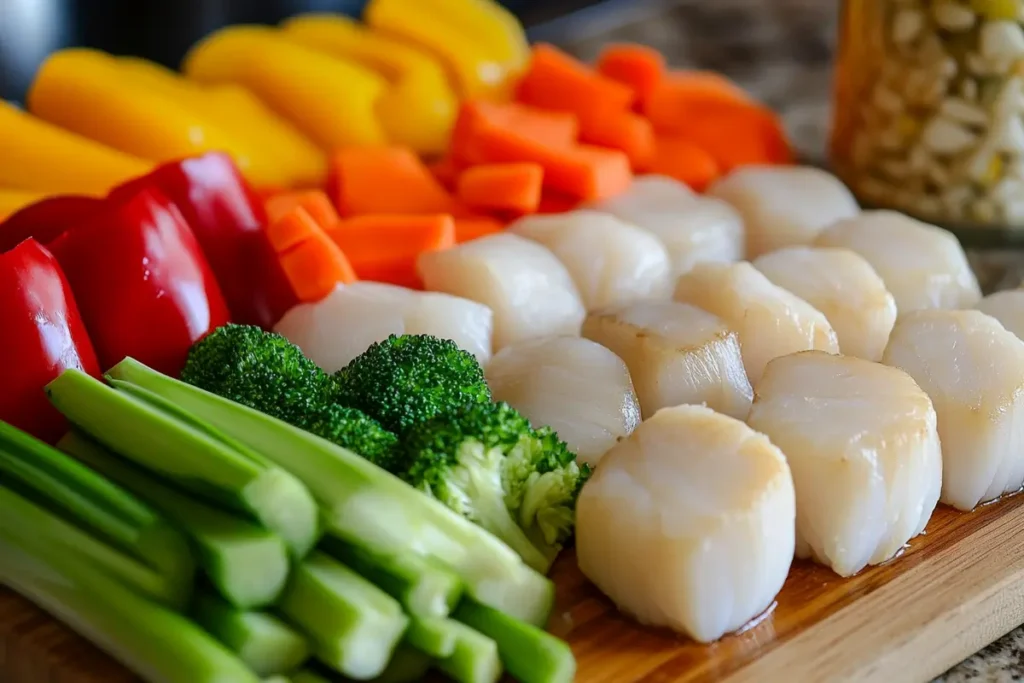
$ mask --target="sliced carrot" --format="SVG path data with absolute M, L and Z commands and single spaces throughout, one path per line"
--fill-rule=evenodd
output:
M 657 151 L 649 169 L 650 173 L 669 176 L 687 184 L 696 191 L 702 191 L 713 181 L 721 175 L 721 169 L 714 156 L 684 136 L 658 136 L 656 147 Z
M 537 212 L 538 214 L 551 214 L 564 213 L 579 207 L 580 201 L 576 198 L 553 191 L 544 190 Z
M 449 212 L 453 199 L 414 152 L 405 147 L 351 147 L 336 152 L 331 159 L 328 180 L 330 194 L 339 213 L 345 217 L 367 214 L 424 214 Z
M 449 191 L 454 191 L 460 173 L 464 170 L 464 166 L 456 161 L 451 155 L 447 155 L 427 166 L 432 175 Z
M 576 116 L 568 112 L 549 111 L 516 103 L 497 103 L 481 101 L 472 101 L 464 104 L 460 110 L 459 122 L 463 128 L 463 133 L 475 132 L 480 127 L 494 127 L 516 131 L 518 135 L 541 144 L 552 146 L 570 146 L 576 142 L 579 132 L 579 124 Z M 474 163 L 454 149 L 449 152 L 457 162 Z M 454 137 L 452 144 L 456 143 Z
M 637 102 L 644 102 L 665 74 L 666 68 L 664 57 L 659 51 L 644 45 L 631 43 L 629 44 L 612 44 L 604 48 L 597 61 L 597 70 L 603 76 L 621 83 L 632 89 Z
M 476 217 L 472 218 L 459 218 L 455 219 L 455 237 L 456 243 L 461 243 L 500 232 L 504 229 L 504 224 L 500 221 L 494 218 L 488 217 Z
M 338 221 L 339 217 L 330 200 L 324 192 L 317 190 L 304 190 L 279 193 L 267 199 L 264 204 L 269 222 L 272 223 L 280 219 L 296 207 L 303 207 L 320 227 L 326 228 L 331 226 Z
M 596 200 L 616 194 L 629 186 L 632 176 L 628 157 L 621 151 L 586 145 L 570 144 L 554 144 L 532 136 L 529 132 L 508 126 L 506 118 L 492 115 L 492 110 L 473 102 L 466 102 L 461 108 L 452 138 L 452 152 L 458 160 L 471 164 L 490 163 L 529 162 L 539 164 L 544 170 L 544 187 L 584 200 Z
M 750 96 L 737 85 L 720 74 L 703 71 L 673 71 L 659 81 L 644 102 L 642 111 L 658 132 L 674 133 L 684 132 L 695 118 L 712 118 L 722 111 L 740 103 L 752 103 Z
M 685 129 L 684 136 L 713 156 L 718 163 L 723 173 L 739 166 L 757 164 L 787 164 L 793 162 L 793 154 L 781 123 L 772 111 L 759 105 L 742 103 L 727 107 L 723 107 L 713 117 L 693 119 Z
M 449 248 L 455 244 L 455 225 L 452 216 L 444 214 L 426 215 L 379 214 L 360 216 L 340 221 L 328 232 L 329 236 L 346 255 L 360 279 L 386 282 L 421 289 L 422 283 L 416 271 L 416 260 L 421 253 Z
M 356 278 L 356 273 L 345 255 L 304 208 L 298 205 L 267 226 L 267 234 L 278 256 L 282 268 L 298 299 L 303 302 L 313 302 L 322 299 L 338 285 L 353 282 Z
M 584 63 L 548 44 L 541 43 L 533 46 L 529 68 L 518 84 L 517 97 L 523 103 L 542 108 L 583 113 L 599 109 L 618 110 L 628 109 L 633 104 L 634 94 L 631 88 L 601 75 Z
M 468 207 L 488 211 L 505 211 L 522 214 L 535 212 L 540 200 L 543 177 L 543 168 L 535 163 L 522 163 L 486 164 L 470 167 L 459 176 L 456 196 Z
M 314 239 L 320 226 L 303 207 L 295 207 L 272 221 L 268 221 L 266 228 L 266 234 L 275 252 L 280 254 L 307 240 Z
M 634 170 L 642 171 L 647 169 L 655 153 L 655 136 L 653 128 L 647 118 L 628 112 L 609 112 L 604 115 L 597 114 L 581 118 L 581 140 L 586 143 L 621 150 L 627 155 Z

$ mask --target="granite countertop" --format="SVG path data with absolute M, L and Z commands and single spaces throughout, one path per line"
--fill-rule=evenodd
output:
M 829 127 L 832 61 L 840 3 L 820 0 L 610 0 L 602 6 L 532 30 L 532 38 L 557 43 L 584 59 L 594 59 L 604 43 L 619 41 L 646 43 L 662 51 L 673 66 L 698 66 L 727 74 L 783 115 L 787 130 L 802 156 L 812 162 L 824 162 Z M 1024 680 L 1024 625 L 937 678 L 933 683 L 976 683 Z M 1023 271 L 1024 251 L 968 252 L 986 291 L 1019 285 Z

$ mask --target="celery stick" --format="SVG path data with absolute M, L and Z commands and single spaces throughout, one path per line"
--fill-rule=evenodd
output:
M 522 683 L 570 683 L 575 677 L 576 664 L 572 651 L 566 642 L 546 632 L 467 598 L 461 602 L 454 612 L 453 617 L 497 642 L 500 658 L 505 668 L 514 678 Z
M 257 674 L 264 677 L 286 674 L 302 665 L 310 655 L 310 647 L 306 638 L 276 617 L 266 612 L 244 611 L 238 610 L 211 593 L 197 596 L 192 612 L 195 621 L 234 653 Z
M 262 683 L 291 683 L 291 679 L 285 676 L 281 675 L 275 675 L 268 678 L 263 679 Z
M 18 516 L 19 524 L 0 524 L 0 582 L 26 597 L 119 661 L 143 679 L 155 683 L 259 683 L 259 678 L 214 639 L 182 616 L 130 589 L 117 574 L 109 574 L 91 562 L 77 562 L 64 544 L 41 542 L 28 544 L 23 541 L 31 535 L 16 528 L 34 526 L 34 522 Z M 0 487 L 0 497 L 18 497 L 16 493 Z
M 75 425 L 111 450 L 183 488 L 212 502 L 249 515 L 284 539 L 296 557 L 303 557 L 315 543 L 318 535 L 318 510 L 310 492 L 295 478 L 279 467 L 269 463 L 250 449 L 222 435 L 159 397 L 144 397 L 141 390 L 120 391 L 73 368 L 64 372 L 45 388 L 51 402 Z
M 176 609 L 183 608 L 189 599 L 195 574 L 195 563 L 185 538 L 156 511 L 128 492 L 66 455 L 5 423 L 0 422 L 0 482 L 84 533 L 92 535 L 151 570 L 153 576 L 147 582 L 149 596 Z
M 304 669 L 291 675 L 290 679 L 291 683 L 330 683 L 329 679 L 321 675 L 317 672 L 311 669 Z
M 458 635 L 455 621 L 447 618 L 425 617 L 411 617 L 409 626 L 405 636 L 405 642 L 420 651 L 434 658 L 442 658 L 450 656 L 455 650 Z
M 278 598 L 285 585 L 289 569 L 288 549 L 280 537 L 256 524 L 198 501 L 164 484 L 141 468 L 112 454 L 97 443 L 73 429 L 57 444 L 60 448 L 104 476 L 124 487 L 159 510 L 185 533 L 193 543 L 199 564 L 216 589 L 234 606 L 240 609 L 251 609 L 268 605 Z
M 435 663 L 436 668 L 444 673 L 458 683 L 495 683 L 501 677 L 502 667 L 497 644 L 490 638 L 459 622 L 453 622 L 457 636 L 454 652 L 449 656 L 439 660 Z
M 319 659 L 344 674 L 360 680 L 374 677 L 383 671 L 409 622 L 399 603 L 355 572 L 320 552 L 315 551 L 296 567 L 277 606 L 283 615 L 309 638 Z
M 417 681 L 421 681 L 430 668 L 432 661 L 431 657 L 407 644 L 403 643 L 398 646 L 384 671 L 378 676 L 373 679 L 374 683 L 413 683 Z
M 157 372 L 132 359 L 126 359 L 108 371 L 112 377 L 140 386 L 199 415 L 214 428 L 240 441 L 293 473 L 312 491 L 324 509 L 328 530 L 356 545 L 387 555 L 408 554 L 430 557 L 447 565 L 463 580 L 468 592 L 481 602 L 537 625 L 545 624 L 555 595 L 552 582 L 526 566 L 515 552 L 491 534 L 363 458 L 296 427 Z
M 440 564 L 419 555 L 377 553 L 328 534 L 320 541 L 322 550 L 363 576 L 400 602 L 410 614 L 426 617 L 443 617 L 448 615 L 461 597 L 462 586 L 457 576 Z

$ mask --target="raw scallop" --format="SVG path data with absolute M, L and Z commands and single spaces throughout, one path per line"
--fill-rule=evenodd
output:
M 620 303 L 650 298 L 670 298 L 672 285 L 669 257 L 662 243 L 647 231 L 609 215 L 593 211 L 579 210 L 560 214 L 527 216 L 508 226 L 511 232 L 544 245 L 566 266 L 574 281 L 587 310 Z
M 837 220 L 856 216 L 861 211 L 852 194 L 844 184 L 834 176 L 817 168 L 803 166 L 746 166 L 734 171 L 711 186 L 706 194 L 728 201 L 742 216 L 746 231 L 746 258 L 750 259 L 783 247 L 811 244 L 821 230 Z
M 883 358 L 885 363 L 902 369 L 911 375 L 931 399 L 936 411 L 943 458 L 943 480 L 941 501 L 962 510 L 970 510 L 978 504 L 1018 490 L 1024 483 L 1024 343 L 992 317 L 975 310 L 923 310 L 906 314 L 897 321 Z
M 627 364 L 644 415 L 649 417 L 661 408 L 684 404 L 705 404 L 716 411 L 741 419 L 746 417 L 752 398 L 752 390 L 743 365 L 738 337 L 717 317 L 694 306 L 669 301 L 665 302 L 644 302 L 599 310 L 590 314 L 583 325 L 583 335 L 614 351 Z
M 841 576 L 851 576 L 870 564 L 875 565 L 894 557 L 912 537 L 922 533 L 937 503 L 942 481 L 942 462 L 935 410 L 927 394 L 904 371 L 858 358 L 808 351 L 772 359 L 755 389 L 755 399 L 747 421 L 750 427 L 767 435 L 785 454 L 793 475 L 797 502 L 796 557 L 809 557 L 828 566 Z
M 697 306 L 719 317 L 738 334 L 746 373 L 751 383 L 756 383 L 768 361 L 776 357 L 799 351 L 815 349 L 838 354 L 838 344 L 836 334 L 824 315 L 804 300 L 774 284 L 747 261 L 733 264 L 699 264 L 679 279 L 675 293 L 675 300 Z
M 1019 338 L 1024 339 L 1024 289 L 999 291 L 984 297 L 975 308 L 995 318 L 1008 330 L 1012 332 Z
M 551 426 L 576 454 L 578 462 L 596 465 L 607 450 L 634 430 L 641 420 L 640 408 L 627 367 L 615 353 L 595 342 L 578 337 L 549 337 L 521 342 L 508 346 L 495 355 L 485 370 L 494 401 L 506 401 L 536 425 Z
M 744 228 L 741 215 L 726 202 L 710 197 L 697 195 L 686 185 L 676 180 L 662 176 L 650 175 L 636 178 L 628 191 L 594 206 L 595 210 L 604 211 L 653 233 L 666 246 L 671 262 L 673 278 L 687 272 L 698 262 L 733 262 L 742 258 L 744 251 Z
M 422 292 L 382 283 L 361 281 L 339 287 L 319 302 L 300 304 L 289 311 L 275 327 L 276 331 L 297 345 L 305 355 L 327 372 L 333 372 L 343 367 L 372 344 L 394 334 L 427 334 L 455 341 L 463 349 L 474 354 L 482 364 L 490 360 L 493 316 L 488 307 L 471 300 L 436 292 Z
M 841 353 L 873 361 L 880 360 L 897 315 L 895 300 L 886 288 L 882 280 L 865 259 L 854 252 L 846 249 L 815 247 L 789 247 L 760 256 L 752 264 L 774 283 L 803 299 L 823 313 L 836 332 Z
M 567 269 L 550 250 L 535 242 L 511 233 L 501 233 L 469 241 L 449 249 L 424 253 L 419 257 L 418 268 L 427 289 L 472 299 L 488 306 L 494 313 L 494 351 L 517 341 L 552 335 L 578 335 L 586 312 L 577 289 Z
M 582 572 L 623 611 L 636 617 L 641 623 L 670 627 L 705 643 L 738 629 L 769 607 L 784 583 L 793 558 L 795 541 L 795 505 L 792 478 L 784 455 L 768 439 L 741 422 L 701 406 L 680 406 L 661 410 L 606 454 L 591 480 L 583 487 L 577 506 L 576 546 L 579 566 Z
M 957 239 L 947 231 L 893 211 L 864 211 L 859 217 L 837 222 L 821 233 L 816 242 L 817 246 L 846 248 L 857 252 L 869 262 L 895 298 L 899 315 L 922 309 L 968 308 L 974 306 L 981 298 L 978 282 Z

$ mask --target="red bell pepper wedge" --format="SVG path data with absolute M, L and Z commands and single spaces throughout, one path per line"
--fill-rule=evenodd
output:
M 42 244 L 47 244 L 75 224 L 104 209 L 106 205 L 103 199 L 79 195 L 61 195 L 45 198 L 19 210 L 0 223 L 0 253 L 13 249 L 26 239 L 33 238 Z
M 265 228 L 267 220 L 263 204 L 254 191 L 246 182 L 229 156 L 218 151 L 162 165 L 147 175 L 130 181 L 110 192 L 111 198 L 133 193 L 140 187 L 157 187 L 176 205 L 196 236 L 219 283 L 235 322 L 271 329 L 298 301 L 266 235 Z
M 130 196 L 123 193 L 102 212 L 73 227 L 48 245 L 68 278 L 103 370 L 130 356 L 162 372 L 177 375 L 184 363 L 191 345 L 217 327 L 228 322 L 228 312 L 221 291 L 193 233 L 174 204 L 157 189 L 143 188 Z
M 44 387 L 68 368 L 79 369 L 95 376 L 100 375 L 97 358 L 65 275 L 54 256 L 35 240 L 28 239 L 0 256 L 0 408 L 0 419 L 51 443 L 60 438 L 67 429 L 66 421 L 45 396 Z

